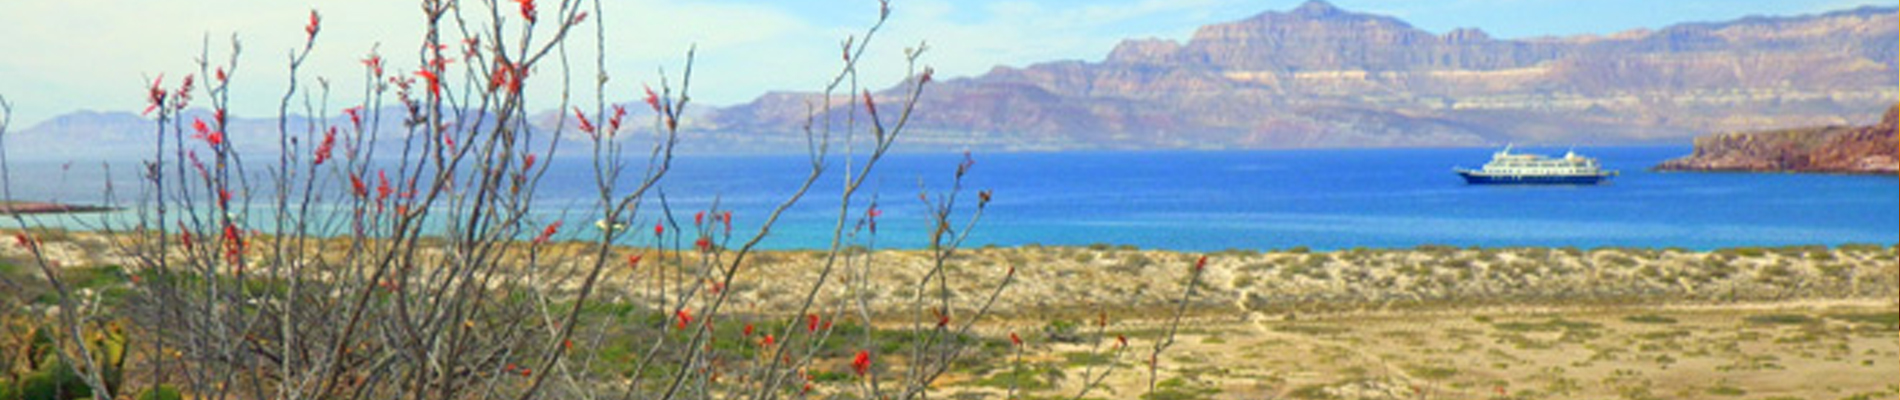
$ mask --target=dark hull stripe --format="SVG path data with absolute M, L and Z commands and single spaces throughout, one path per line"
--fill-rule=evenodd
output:
M 1469 184 L 1550 184 L 1589 185 L 1598 184 L 1609 179 L 1607 175 L 1578 175 L 1556 176 L 1539 176 L 1479 175 L 1466 172 L 1458 172 Z

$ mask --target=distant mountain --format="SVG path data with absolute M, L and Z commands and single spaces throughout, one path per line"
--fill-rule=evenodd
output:
M 1695 139 L 1695 149 L 1692 155 L 1667 161 L 1656 167 L 1660 170 L 1687 171 L 1804 172 L 1893 174 L 1900 171 L 1900 140 L 1896 136 L 1900 123 L 1900 105 L 1889 109 L 1880 123 L 1872 126 L 1834 126 L 1745 133 L 1727 133 L 1704 136 Z
M 1682 143 L 1701 133 L 1866 123 L 1900 98 L 1900 13 L 1893 8 L 1871 7 L 1794 17 L 1752 17 L 1718 23 L 1692 23 L 1607 35 L 1500 40 L 1472 28 L 1432 34 L 1395 18 L 1343 10 L 1321 1 L 1310 1 L 1292 10 L 1268 12 L 1233 22 L 1203 26 L 1188 40 L 1137 39 L 1124 41 L 1099 62 L 1059 61 L 1020 67 L 1001 66 L 976 77 L 943 80 L 926 91 L 903 147 L 914 150 L 957 148 L 1020 150 L 1467 146 L 1514 143 L 1556 145 Z M 807 112 L 823 100 L 811 93 L 779 92 L 731 107 L 698 107 L 682 123 L 690 131 L 681 142 L 685 152 L 802 152 Z M 150 123 L 131 114 L 80 112 L 20 131 L 8 141 L 46 157 L 148 153 Z M 232 131 L 241 143 L 275 149 L 275 119 L 235 120 Z M 550 129 L 561 114 L 546 111 L 535 116 L 536 126 Z M 894 104 L 900 87 L 878 93 L 880 103 Z M 400 123 L 384 120 L 385 132 L 401 132 Z M 401 137 L 390 136 L 381 144 L 399 148 Z M 851 99 L 837 99 L 837 107 L 857 106 Z M 305 119 L 289 125 L 298 132 Z
M 1501 143 L 1600 144 L 1683 142 L 1698 132 L 1850 123 L 1877 117 L 1868 112 L 1900 99 L 1896 72 L 1899 25 L 1895 9 L 1871 7 L 1799 17 L 1752 17 L 1729 22 L 1680 24 L 1655 31 L 1631 31 L 1615 35 L 1499 40 L 1473 28 L 1433 34 L 1391 17 L 1345 11 L 1319 0 L 1285 12 L 1268 12 L 1239 21 L 1202 27 L 1186 43 L 1157 39 L 1125 40 L 1101 62 L 1062 61 L 1017 68 L 999 67 L 979 77 L 951 80 L 930 89 L 917 125 L 939 140 L 967 140 L 972 146 L 1022 149 L 1460 146 Z M 803 121 L 807 96 L 776 94 L 714 113 L 714 124 L 723 131 L 783 132 Z

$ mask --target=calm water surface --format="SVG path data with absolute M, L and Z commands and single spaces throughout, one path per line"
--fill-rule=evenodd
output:
M 1890 176 L 1700 173 L 1654 173 L 1645 169 L 1663 160 L 1690 152 L 1687 147 L 1578 148 L 1623 174 L 1606 185 L 1541 187 L 1469 186 L 1450 171 L 1453 166 L 1479 167 L 1494 149 L 1311 150 L 1281 151 L 976 154 L 976 166 L 965 183 L 968 211 L 977 189 L 992 189 L 996 196 L 970 240 L 972 245 L 1080 245 L 1106 243 L 1192 251 L 1310 247 L 1323 250 L 1355 247 L 1400 248 L 1429 244 L 1469 246 L 1681 247 L 1699 249 L 1739 246 L 1869 243 L 1892 244 L 1900 240 L 1900 182 Z M 803 156 L 686 156 L 663 185 L 670 207 L 684 219 L 717 201 L 735 211 L 738 231 L 750 232 L 775 203 L 791 192 L 805 173 Z M 888 157 L 866 188 L 877 193 L 883 211 L 876 247 L 920 247 L 927 240 L 919 191 L 944 192 L 960 154 L 904 154 Z M 104 180 L 98 165 L 27 164 L 15 168 L 15 196 L 97 202 Z M 773 248 L 823 248 L 836 221 L 838 176 L 831 175 L 785 217 L 765 246 Z M 542 187 L 544 219 L 567 218 L 569 227 L 590 227 L 597 218 L 586 216 L 593 177 L 583 162 L 557 163 Z M 1562 148 L 1524 151 L 1562 154 Z M 651 227 L 652 213 L 636 223 Z M 126 175 L 124 166 L 114 166 L 115 175 Z M 118 183 L 122 196 L 130 186 Z

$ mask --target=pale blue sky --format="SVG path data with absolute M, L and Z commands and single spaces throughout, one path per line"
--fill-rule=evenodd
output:
M 0 0 L 0 84 L 0 93 L 16 104 L 16 129 L 23 129 L 56 115 L 80 109 L 135 111 L 142 106 L 144 80 L 161 73 L 175 77 L 191 71 L 202 40 L 209 35 L 216 58 L 229 46 L 221 41 L 234 33 L 245 39 L 244 65 L 236 79 L 237 114 L 255 116 L 272 113 L 283 86 L 283 54 L 300 39 L 305 12 L 312 7 L 324 13 L 327 27 L 311 70 L 334 78 L 340 92 L 354 92 L 358 58 L 378 42 L 396 66 L 412 65 L 418 27 L 414 2 L 385 0 L 269 1 L 244 0 L 146 1 L 108 0 Z M 656 67 L 673 66 L 689 43 L 698 43 L 701 57 L 695 85 L 698 100 L 715 105 L 742 103 L 770 90 L 814 90 L 834 67 L 837 41 L 871 21 L 876 11 L 875 0 L 702 0 L 698 1 L 610 0 L 608 8 L 610 90 L 626 94 L 610 97 L 629 102 L 642 82 L 653 82 Z M 1304 0 L 894 0 L 894 17 L 867 70 L 874 82 L 891 82 L 901 76 L 900 49 L 927 40 L 934 49 L 926 59 L 944 78 L 978 75 L 999 64 L 1019 66 L 1060 59 L 1100 60 L 1120 39 L 1153 37 L 1184 39 L 1198 26 L 1244 18 L 1264 11 L 1292 9 Z M 1607 33 L 1693 21 L 1721 21 L 1752 15 L 1798 15 L 1870 5 L 1896 5 L 1886 0 L 1337 0 L 1332 3 L 1347 10 L 1392 15 L 1432 32 L 1474 26 L 1501 38 Z M 577 55 L 592 58 L 589 50 L 577 50 Z

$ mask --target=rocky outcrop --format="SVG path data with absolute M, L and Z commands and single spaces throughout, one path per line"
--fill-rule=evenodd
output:
M 1900 173 L 1900 140 L 1896 140 L 1896 129 L 1900 127 L 1900 105 L 1887 111 L 1881 123 L 1871 126 L 1846 127 L 1836 126 L 1761 132 L 1716 134 L 1695 139 L 1695 152 L 1689 156 L 1667 161 L 1657 166 L 1657 170 L 1688 171 L 1805 172 L 1891 174 Z

